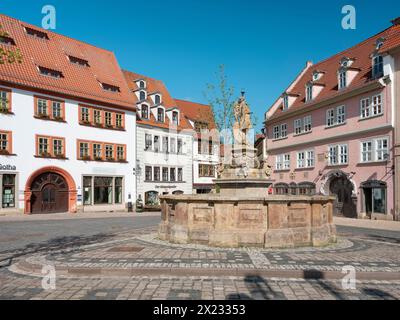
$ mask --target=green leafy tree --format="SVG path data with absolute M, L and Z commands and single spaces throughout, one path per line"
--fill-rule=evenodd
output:
M 221 132 L 231 130 L 234 122 L 234 115 L 233 110 L 234 102 L 234 88 L 228 84 L 227 77 L 225 73 L 225 69 L 222 64 L 216 74 L 217 80 L 217 84 L 207 84 L 207 90 L 205 94 L 209 104 L 212 108 L 214 115 L 217 129 Z
M 0 65 L 2 65 L 6 63 L 12 64 L 16 62 L 18 63 L 22 63 L 23 59 L 22 53 L 21 52 L 19 48 L 18 47 L 15 51 L 13 50 L 7 50 L 3 48 L 0 48 Z M 8 32 L 4 31 L 2 26 L 0 23 L 0 39 L 0 43 L 7 39 L 9 36 Z

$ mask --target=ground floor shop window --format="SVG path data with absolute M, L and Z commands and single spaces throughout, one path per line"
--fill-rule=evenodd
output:
M 363 189 L 364 203 L 364 208 L 366 213 L 369 214 L 375 213 L 379 213 L 386 214 L 386 203 L 387 193 L 386 195 L 387 188 L 386 183 L 381 181 L 377 181 L 373 180 L 374 181 L 367 181 L 361 184 L 361 188 Z
M 83 176 L 83 201 L 84 205 L 118 204 L 122 204 L 123 194 L 123 177 L 109 177 L 87 176 Z
M 2 208 L 15 208 L 15 191 L 16 175 L 9 174 L 5 174 L 0 177 L 2 181 L 1 185 L 2 203 Z

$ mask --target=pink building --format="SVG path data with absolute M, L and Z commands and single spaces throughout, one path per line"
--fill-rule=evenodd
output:
M 394 59 L 392 55 L 380 52 L 388 34 L 396 30 L 399 19 L 393 21 L 393 26 L 346 50 L 316 64 L 308 63 L 298 76 L 266 113 L 265 127 L 268 161 L 273 166 L 274 192 L 280 194 L 304 194 L 317 193 L 336 196 L 335 214 L 349 217 L 380 219 L 398 219 L 398 213 L 395 209 L 394 182 L 395 166 L 393 150 L 394 143 L 395 105 Z

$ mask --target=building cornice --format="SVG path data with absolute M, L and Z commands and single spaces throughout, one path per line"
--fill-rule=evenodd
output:
M 267 149 L 267 153 L 271 151 L 274 151 L 286 149 L 294 147 L 298 147 L 306 145 L 309 147 L 310 143 L 314 144 L 327 142 L 338 139 L 343 138 L 343 139 L 351 136 L 358 135 L 360 135 L 381 130 L 389 130 L 394 128 L 391 124 L 386 124 L 384 125 L 376 126 L 361 130 L 357 130 L 349 131 L 325 137 L 317 138 L 313 139 L 312 141 L 308 141 L 296 142 L 288 144 L 287 145 L 274 148 L 275 147 L 268 147 Z
M 277 117 L 269 120 L 264 121 L 265 126 L 271 125 L 286 119 L 299 115 L 304 114 L 335 103 L 338 103 L 344 100 L 364 93 L 370 91 L 378 89 L 383 88 L 382 84 L 377 80 L 374 81 L 362 86 L 335 96 L 327 98 L 323 100 L 313 103 L 306 105 L 304 105 L 300 108 L 295 109 L 291 111 L 290 109 L 286 111 Z

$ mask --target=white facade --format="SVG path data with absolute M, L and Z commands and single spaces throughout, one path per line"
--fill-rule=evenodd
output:
M 209 143 L 208 139 L 203 143 L 203 147 L 199 151 L 199 146 L 200 140 L 195 139 L 193 143 L 193 193 L 209 193 L 213 189 L 214 181 L 212 180 L 217 179 L 216 168 L 219 163 L 219 145 L 215 141 L 212 146 L 212 153 L 209 152 Z M 213 175 L 207 174 L 204 173 L 205 169 L 211 166 Z M 202 170 L 198 170 L 200 166 L 204 166 Z M 201 153 L 198 152 L 201 151 Z
M 79 210 L 83 204 L 83 176 L 118 177 L 123 178 L 122 204 L 114 204 L 98 205 L 94 204 L 84 208 L 93 211 L 99 210 L 106 211 L 125 210 L 129 201 L 135 202 L 135 163 L 136 155 L 135 136 L 136 116 L 135 112 L 98 106 L 85 103 L 85 105 L 111 110 L 125 114 L 125 131 L 104 129 L 79 125 L 79 102 L 40 94 L 40 96 L 52 98 L 65 101 L 65 122 L 46 121 L 34 117 L 35 93 L 18 89 L 10 88 L 12 92 L 12 115 L 0 114 L 0 130 L 12 132 L 12 156 L 0 156 L 0 172 L 0 176 L 8 173 L 16 175 L 16 192 L 15 210 L 24 212 L 24 199 L 28 178 L 36 171 L 49 166 L 56 167 L 68 172 L 73 179 L 77 189 L 76 205 Z M 77 139 L 82 140 L 98 141 L 126 145 L 126 162 L 82 161 L 78 159 Z M 66 159 L 57 159 L 41 158 L 36 156 L 36 135 L 52 136 L 65 138 L 65 153 Z
M 152 205 L 156 206 L 158 204 L 153 202 L 152 194 L 160 195 L 178 193 L 192 194 L 192 178 L 193 174 L 192 169 L 193 158 L 192 154 L 193 138 L 190 134 L 171 132 L 167 129 L 141 124 L 137 124 L 137 164 L 136 168 L 137 176 L 137 199 L 141 199 L 144 205 L 148 207 Z M 163 139 L 168 138 L 168 153 L 163 146 Z M 182 141 L 182 151 L 178 154 L 178 140 Z M 146 134 L 151 141 L 151 145 L 146 149 Z M 151 167 L 151 174 L 146 177 L 146 167 Z M 159 144 L 158 151 L 155 145 L 155 137 L 158 137 Z M 168 171 L 168 179 L 163 179 L 163 172 Z M 173 170 L 175 177 L 171 179 L 171 169 Z M 181 177 L 178 176 L 178 170 L 181 170 Z M 156 170 L 160 173 L 157 175 Z M 175 143 L 175 147 L 171 146 Z

